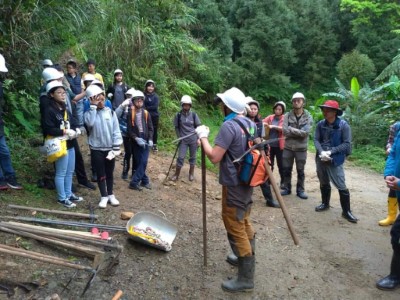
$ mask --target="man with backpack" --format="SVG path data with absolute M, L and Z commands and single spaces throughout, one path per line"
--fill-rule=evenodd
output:
M 191 110 L 192 104 L 191 96 L 185 95 L 181 99 L 180 103 L 181 103 L 182 110 L 177 113 L 173 121 L 177 137 L 181 138 L 186 136 L 186 138 L 182 139 L 179 144 L 179 152 L 177 160 L 175 173 L 171 179 L 173 181 L 177 181 L 179 177 L 181 169 L 183 165 L 187 150 L 189 149 L 189 156 L 190 154 L 189 163 L 190 167 L 189 172 L 189 181 L 194 181 L 194 170 L 196 162 L 196 154 L 198 146 L 198 141 L 197 136 L 195 133 L 195 128 L 201 125 L 200 119 L 196 113 Z
M 319 121 L 317 124 L 314 137 L 314 142 L 317 153 L 316 158 L 316 165 L 318 178 L 320 182 L 320 186 L 322 201 L 320 205 L 315 208 L 316 212 L 321 212 L 330 208 L 331 187 L 330 180 L 338 190 L 342 209 L 342 216 L 350 222 L 357 223 L 357 219 L 352 213 L 350 209 L 350 193 L 346 186 L 344 170 L 343 165 L 347 156 L 351 153 L 351 130 L 349 124 L 345 121 L 339 118 L 343 113 L 339 106 L 338 102 L 334 100 L 327 100 L 324 104 L 319 106 L 323 112 L 324 120 Z
M 236 167 L 230 157 L 236 158 L 240 157 L 245 153 L 248 141 L 247 136 L 243 131 L 240 124 L 247 128 L 246 132 L 256 133 L 256 125 L 250 120 L 244 116 L 247 107 L 245 96 L 242 91 L 234 87 L 222 93 L 217 94 L 217 100 L 221 105 L 225 118 L 224 122 L 215 140 L 215 147 L 211 146 L 208 140 L 209 131 L 208 127 L 202 125 L 196 128 L 196 132 L 200 140 L 205 153 L 212 163 L 219 163 L 219 182 L 222 186 L 222 217 L 227 233 L 229 242 L 233 252 L 238 258 L 238 274 L 236 278 L 222 282 L 222 289 L 226 291 L 233 292 L 251 291 L 254 287 L 255 255 L 255 233 L 250 220 L 250 213 L 251 209 L 253 188 L 249 185 L 245 184 L 241 184 Z

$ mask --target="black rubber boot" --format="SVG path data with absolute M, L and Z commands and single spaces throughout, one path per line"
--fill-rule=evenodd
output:
M 387 276 L 379 280 L 376 284 L 377 288 L 383 290 L 393 290 L 399 286 L 400 286 L 400 253 L 397 252 L 399 251 L 394 251 L 393 254 L 392 258 L 391 265 L 390 275 Z
M 238 273 L 237 278 L 232 279 L 224 281 L 221 286 L 223 290 L 230 292 L 246 292 L 254 290 L 254 283 L 255 261 L 255 256 L 239 257 L 238 260 Z
M 347 220 L 350 222 L 355 223 L 357 223 L 358 219 L 353 215 L 350 209 L 350 195 L 349 190 L 339 190 L 340 200 L 340 201 L 342 208 L 342 216 Z
M 271 188 L 269 182 L 265 182 L 265 183 L 260 185 L 263 195 L 266 201 L 266 206 L 277 208 L 280 208 L 280 206 L 278 202 L 274 200 L 272 195 Z
M 238 266 L 238 258 L 233 251 L 227 255 L 226 261 L 232 265 L 234 266 Z M 252 253 L 254 256 L 255 252 L 255 242 L 256 244 L 255 236 L 250 242 L 252 249 Z
M 189 174 L 189 181 L 193 181 L 194 179 L 194 170 L 195 166 L 194 165 L 190 165 Z
M 314 210 L 318 212 L 326 210 L 330 208 L 331 187 L 330 185 L 329 185 L 322 185 L 320 186 L 322 202 L 319 206 L 317 206 Z

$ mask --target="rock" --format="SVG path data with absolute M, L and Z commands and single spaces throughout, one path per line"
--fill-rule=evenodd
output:
M 123 220 L 127 220 L 131 219 L 134 215 L 134 213 L 132 212 L 122 212 L 121 215 L 121 219 Z

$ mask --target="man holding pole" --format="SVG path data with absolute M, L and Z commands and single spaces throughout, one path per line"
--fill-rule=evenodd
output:
M 251 291 L 254 287 L 255 255 L 255 233 L 250 220 L 250 213 L 251 209 L 253 188 L 251 186 L 240 184 L 236 169 L 230 157 L 239 157 L 246 151 L 247 138 L 240 126 L 232 119 L 235 119 L 242 123 L 247 129 L 255 131 L 256 127 L 255 124 L 244 116 L 246 109 L 246 102 L 245 95 L 237 88 L 233 87 L 223 93 L 217 94 L 217 99 L 220 104 L 225 117 L 224 122 L 215 140 L 215 147 L 211 146 L 208 140 L 209 128 L 203 125 L 196 128 L 196 132 L 202 144 L 205 155 L 209 158 L 212 163 L 220 163 L 219 178 L 219 182 L 222 186 L 222 216 L 227 233 L 228 239 L 233 252 L 238 258 L 238 274 L 236 278 L 222 282 L 222 289 L 226 291 L 233 292 Z

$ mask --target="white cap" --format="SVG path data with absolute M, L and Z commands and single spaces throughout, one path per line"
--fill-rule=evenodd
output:
M 2 54 L 0 54 L 0 72 L 8 72 L 8 70 L 5 64 L 5 60 Z
M 117 69 L 114 71 L 114 75 L 115 75 L 119 73 L 123 74 L 123 71 L 121 69 Z
M 301 98 L 305 100 L 305 96 L 301 93 L 299 92 L 297 92 L 293 94 L 292 99 L 293 100 L 294 99 Z
M 188 104 L 192 105 L 192 100 L 190 96 L 188 95 L 184 95 L 184 97 L 183 95 L 180 102 L 182 106 L 184 104 Z
M 133 95 L 133 94 L 135 90 L 134 88 L 131 88 L 127 90 L 125 94 L 126 95 Z
M 136 98 L 143 98 L 144 100 L 144 95 L 142 91 L 136 90 L 134 90 L 131 95 L 132 95 L 132 99 L 134 100 Z
M 57 81 L 52 81 L 50 82 L 46 85 L 46 93 L 48 93 L 52 90 L 56 88 L 62 87 L 65 91 L 65 88 L 61 82 Z
M 49 68 L 45 68 L 42 73 L 42 77 L 45 82 L 61 79 L 63 76 L 63 74 L 52 67 L 47 67 Z
M 86 97 L 89 98 L 90 98 L 97 95 L 104 93 L 104 92 L 99 86 L 95 85 L 90 85 L 86 90 Z
M 246 98 L 243 92 L 237 88 L 236 87 L 232 87 L 232 88 L 228 90 L 223 93 L 218 93 L 217 95 L 229 109 L 236 113 L 241 114 L 245 113 L 247 104 L 246 103 Z
M 46 66 L 53 66 L 53 64 L 51 60 L 49 59 L 45 59 L 42 61 L 42 65 L 43 67 Z

